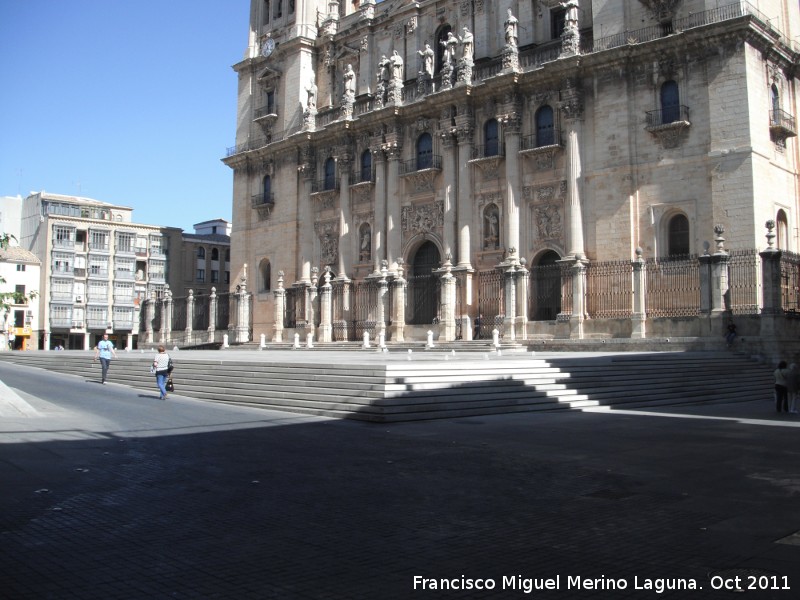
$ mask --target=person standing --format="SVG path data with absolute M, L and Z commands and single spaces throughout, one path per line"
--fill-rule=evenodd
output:
M 776 412 L 788 412 L 788 391 L 787 380 L 790 375 L 785 361 L 780 361 L 774 373 L 775 383 Z
M 796 362 L 789 365 L 786 377 L 787 390 L 789 403 L 788 412 L 793 414 L 797 414 L 796 404 L 798 392 L 800 388 L 800 371 Z
M 166 351 L 164 346 L 160 345 L 158 348 L 158 352 L 154 359 L 153 366 L 156 378 L 156 382 L 160 392 L 160 399 L 164 401 L 167 397 L 166 383 L 169 377 L 170 367 L 170 356 Z
M 109 335 L 105 333 L 102 340 L 96 345 L 94 359 L 95 361 L 100 360 L 102 370 L 101 381 L 102 385 L 106 383 L 107 375 L 112 357 L 116 360 L 116 352 L 113 344 L 109 339 Z

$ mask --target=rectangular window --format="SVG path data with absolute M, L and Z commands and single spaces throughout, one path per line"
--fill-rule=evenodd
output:
M 205 280 L 205 269 L 197 269 L 196 281 L 200 282 L 204 282 Z
M 53 252 L 52 257 L 52 270 L 57 273 L 67 273 L 72 274 L 72 269 L 73 255 L 61 253 Z
M 225 273 L 225 282 L 226 284 L 230 284 L 230 273 L 231 272 L 227 271 Z
M 211 283 L 218 283 L 219 281 L 219 271 L 213 270 L 209 273 L 211 273 Z
M 17 264 L 16 266 L 16 270 L 19 271 L 26 271 L 26 265 L 24 264 Z
M 90 231 L 90 250 L 109 251 L 109 233 L 106 231 Z
M 266 114 L 276 114 L 275 107 L 275 94 L 273 90 L 266 91 Z
M 551 11 L 551 39 L 556 39 L 560 38 L 565 28 L 566 8 L 559 8 Z
M 25 310 L 14 310 L 14 325 L 16 328 L 20 328 L 24 327 L 24 323 Z
M 75 241 L 75 232 L 74 228 L 56 225 L 53 229 L 54 246 L 63 247 L 74 247 Z
M 25 297 L 26 289 L 25 285 L 15 285 L 15 304 L 27 304 L 27 300 Z
M 131 233 L 118 232 L 116 239 L 116 248 L 118 252 L 133 253 L 135 249 L 135 235 Z

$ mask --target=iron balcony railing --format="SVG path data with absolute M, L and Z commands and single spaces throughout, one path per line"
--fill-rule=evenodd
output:
M 530 135 L 522 136 L 520 142 L 520 150 L 529 150 L 553 146 L 561 146 L 561 133 L 559 128 L 555 127 L 551 130 L 545 131 Z
M 252 196 L 251 201 L 251 205 L 253 208 L 266 206 L 270 206 L 274 205 L 274 193 L 263 193 L 263 192 Z
M 317 193 L 329 191 L 338 191 L 340 187 L 339 177 L 335 177 L 331 178 L 330 177 L 312 181 L 312 188 L 311 193 Z
M 505 156 L 505 143 L 498 141 L 489 144 L 473 146 L 471 154 L 471 160 Z
M 442 170 L 442 159 L 440 155 L 427 155 L 425 156 L 401 162 L 400 165 L 400 175 L 406 175 L 415 172 L 431 169 L 438 170 Z
M 269 105 L 255 109 L 254 114 L 254 119 L 258 119 L 272 115 L 277 116 L 277 111 L 275 105 Z
M 792 136 L 796 135 L 797 131 L 795 119 L 792 115 L 782 110 L 778 109 L 770 112 L 770 128 L 785 131 L 788 135 Z
M 646 117 L 647 127 L 658 127 L 675 123 L 689 123 L 689 108 L 684 105 L 679 105 L 646 112 Z
M 375 172 L 374 168 L 368 171 L 368 173 L 366 169 L 356 169 L 351 171 L 350 178 L 350 184 L 353 185 L 363 183 L 374 183 L 375 179 Z

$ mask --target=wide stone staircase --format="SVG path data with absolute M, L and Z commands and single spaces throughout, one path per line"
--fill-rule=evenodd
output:
M 737 354 L 722 352 L 578 353 L 536 353 L 520 352 L 450 353 L 446 352 L 408 353 L 281 351 L 270 352 L 182 351 L 172 354 L 177 366 L 174 375 L 176 394 L 205 400 L 227 402 L 300 413 L 377 422 L 389 422 L 548 410 L 580 410 L 588 407 L 633 408 L 772 399 L 772 368 Z M 81 351 L 55 352 L 0 352 L 1 360 L 98 381 L 100 367 L 92 361 L 93 353 Z M 148 373 L 153 353 L 120 352 L 111 369 L 110 381 L 150 392 L 158 398 L 153 376 Z

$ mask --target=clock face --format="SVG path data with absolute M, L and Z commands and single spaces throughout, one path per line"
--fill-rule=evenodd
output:
M 267 57 L 274 51 L 275 47 L 275 41 L 271 38 L 267 38 L 262 46 L 262 56 Z

